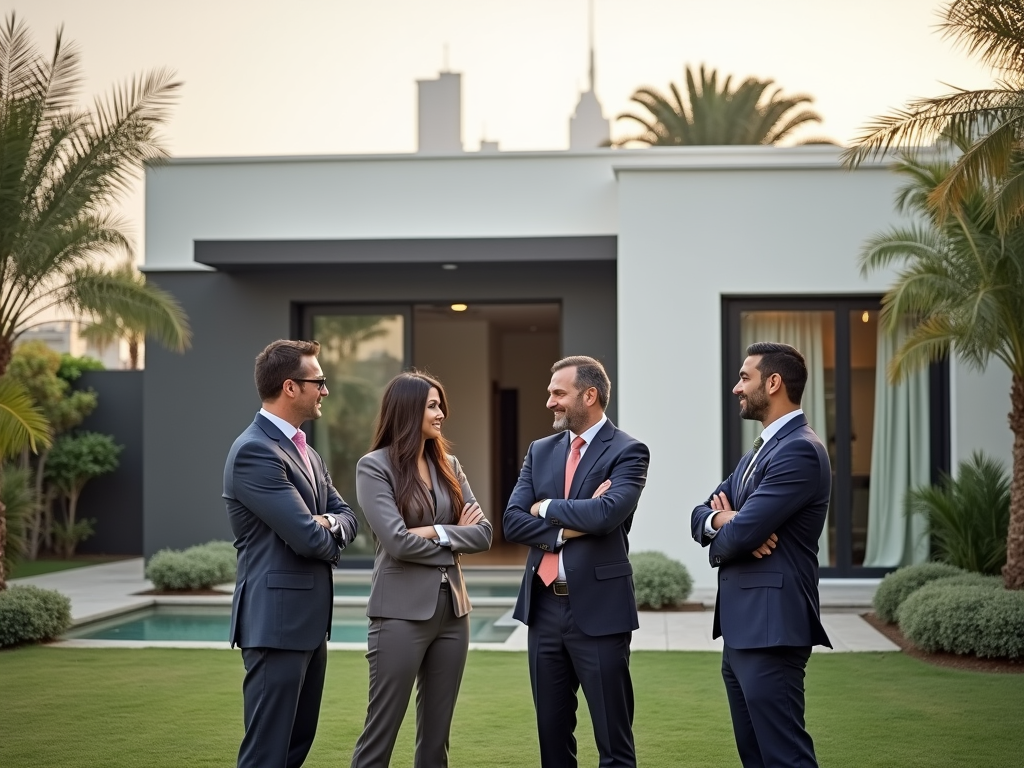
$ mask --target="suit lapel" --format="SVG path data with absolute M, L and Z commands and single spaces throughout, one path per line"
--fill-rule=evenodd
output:
M 807 424 L 806 418 L 803 414 L 795 417 L 788 422 L 771 438 L 765 444 L 755 460 L 754 466 L 746 473 L 746 464 L 740 474 L 746 474 L 746 482 L 742 483 L 738 490 L 735 508 L 739 510 L 739 507 L 754 490 L 753 476 L 757 471 L 759 466 L 768 461 L 781 442 L 796 429 Z
M 309 472 L 294 442 L 283 434 L 272 422 L 258 413 L 256 419 L 258 425 L 270 439 L 274 440 L 299 473 L 307 482 L 313 490 L 315 503 L 320 495 L 318 486 L 314 478 L 310 476 Z M 313 464 L 312 451 L 310 451 L 310 464 Z
M 568 436 L 568 431 L 564 431 L 552 444 L 552 455 L 549 464 L 552 476 L 551 482 L 555 491 L 550 498 L 564 499 L 565 474 L 569 443 Z
M 439 475 L 436 467 L 432 461 L 428 461 L 428 465 L 431 478 L 431 482 L 437 499 L 437 506 L 433 513 L 433 516 L 435 524 L 452 524 L 458 521 L 451 519 L 452 515 L 451 511 L 452 503 L 447 484 L 439 480 Z

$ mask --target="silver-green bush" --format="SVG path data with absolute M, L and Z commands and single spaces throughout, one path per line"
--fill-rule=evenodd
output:
M 212 541 L 201 545 L 197 545 L 184 550 L 163 549 L 153 555 L 146 567 L 146 577 L 152 581 L 157 590 L 189 590 L 208 589 L 212 586 L 234 580 L 236 569 L 236 550 L 230 542 L 222 541 Z
M 992 577 L 987 584 L 965 584 L 950 580 L 937 581 L 923 587 L 910 596 L 899 610 L 899 626 L 905 637 L 926 651 L 941 651 L 982 657 L 1013 658 L 1024 656 L 1024 592 L 1004 590 L 998 577 Z
M 883 621 L 891 624 L 897 620 L 897 612 L 901 604 L 918 589 L 929 582 L 937 579 L 963 575 L 966 571 L 948 564 L 930 562 L 906 566 L 886 575 L 879 585 L 872 600 L 876 615 Z
M 12 587 L 0 593 L 0 647 L 55 638 L 66 632 L 71 623 L 71 604 L 69 598 L 58 592 L 29 585 Z
M 633 578 L 637 603 L 643 607 L 660 608 L 667 605 L 676 605 L 685 601 L 692 591 L 692 579 L 684 565 L 660 552 L 636 552 L 629 557 L 633 570 Z

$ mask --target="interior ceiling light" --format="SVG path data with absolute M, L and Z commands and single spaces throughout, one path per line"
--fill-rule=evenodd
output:
M 450 307 L 452 311 L 459 312 L 463 312 L 468 309 L 468 305 L 464 303 L 453 303 Z
M 444 270 L 455 270 L 459 267 L 455 264 L 451 263 L 445 263 L 440 266 Z
M 864 311 L 862 315 L 862 322 L 864 323 L 868 323 L 870 319 L 870 316 L 869 311 Z

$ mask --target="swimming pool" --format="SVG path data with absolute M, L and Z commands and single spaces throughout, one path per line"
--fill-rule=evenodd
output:
M 230 620 L 230 606 L 177 605 L 159 605 L 74 628 L 65 635 L 63 639 L 158 642 L 171 641 L 227 642 Z M 470 641 L 476 643 L 504 643 L 518 625 L 510 618 L 511 609 L 504 607 L 477 607 L 470 613 Z M 364 607 L 335 605 L 331 633 L 331 643 L 366 643 L 368 623 Z
M 518 581 L 514 583 L 503 583 L 497 582 L 491 583 L 467 580 L 467 590 L 471 599 L 476 598 L 515 598 L 518 594 L 520 585 Z M 368 597 L 370 593 L 370 584 L 368 580 L 356 581 L 342 581 L 336 580 L 334 586 L 334 593 L 336 597 Z

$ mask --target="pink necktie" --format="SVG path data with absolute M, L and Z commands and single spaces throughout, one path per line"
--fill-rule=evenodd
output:
M 587 443 L 582 437 L 578 436 L 573 441 L 566 465 L 564 497 L 568 499 L 575 471 L 581 459 L 581 448 Z M 558 553 L 554 551 L 544 552 L 544 554 L 537 572 L 543 583 L 548 587 L 558 576 Z
M 312 480 L 315 477 L 313 472 L 311 462 L 308 455 L 306 439 L 304 432 L 302 430 L 298 430 L 292 438 L 292 439 L 304 461 L 306 467 Z

